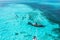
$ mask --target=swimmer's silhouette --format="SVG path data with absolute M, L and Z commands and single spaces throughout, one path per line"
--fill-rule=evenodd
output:
M 36 24 L 34 24 L 30 22 L 28 22 L 28 26 L 29 25 L 37 27 L 45 27 L 41 24 L 34 23 Z
M 33 40 L 37 40 L 36 35 L 35 37 L 34 35 Z

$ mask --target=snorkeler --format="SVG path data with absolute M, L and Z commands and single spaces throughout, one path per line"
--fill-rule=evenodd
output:
M 43 25 L 35 23 L 28 22 L 28 24 L 36 27 L 45 27 Z
M 34 35 L 33 40 L 37 40 L 36 35 L 35 37 Z

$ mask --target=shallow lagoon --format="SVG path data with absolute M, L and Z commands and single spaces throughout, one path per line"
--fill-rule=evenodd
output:
M 56 40 L 54 39 L 60 40 L 57 38 L 59 34 L 54 33 L 52 30 L 55 28 L 59 28 L 59 25 L 55 23 L 50 22 L 46 17 L 46 16 L 43 15 L 43 11 L 42 11 L 38 9 L 32 8 L 31 6 L 24 4 L 9 4 L 5 6 L 1 6 L 0 9 L 0 40 L 32 40 L 34 35 L 35 36 L 36 36 L 38 40 Z M 36 23 L 41 24 L 45 26 L 46 27 L 36 27 L 29 25 L 28 26 L 28 22 L 32 22 L 33 23 L 38 22 Z M 30 17 L 32 18 L 29 18 Z

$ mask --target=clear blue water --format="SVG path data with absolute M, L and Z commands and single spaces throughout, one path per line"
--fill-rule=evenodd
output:
M 59 28 L 59 25 L 55 23 L 51 23 L 45 16 L 42 15 L 44 13 L 40 10 L 39 9 L 35 9 L 30 7 L 31 7 L 25 4 L 9 4 L 5 6 L 3 5 L 0 7 L 0 40 L 33 40 L 33 36 L 36 36 L 37 37 L 37 40 L 55 40 L 56 39 L 56 40 L 60 40 L 57 38 L 58 37 L 58 34 L 54 33 L 52 30 L 55 28 Z M 34 26 L 28 25 L 28 22 L 32 22 L 33 23 L 37 22 L 38 24 L 41 24 L 44 25 L 45 27 L 34 27 Z M 31 16 L 31 19 L 29 19 L 29 15 Z M 18 35 L 15 35 L 15 33 L 18 33 Z M 31 20 L 32 19 L 32 20 Z

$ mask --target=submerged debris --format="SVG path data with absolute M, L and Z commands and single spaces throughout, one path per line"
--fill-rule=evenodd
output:
M 15 35 L 18 35 L 20 33 L 15 33 Z

